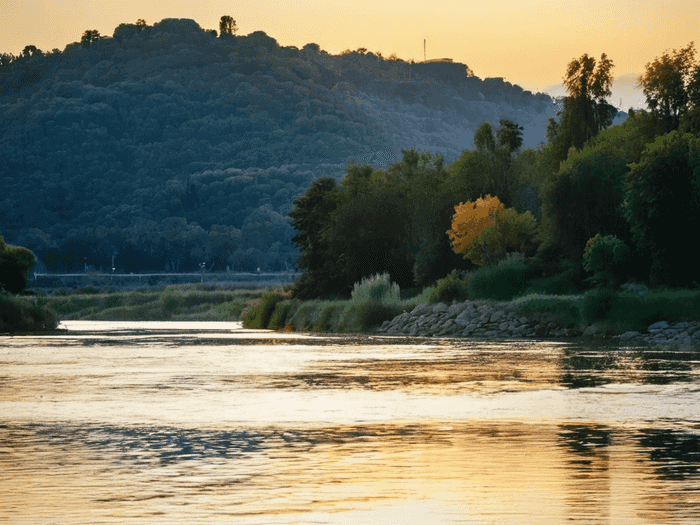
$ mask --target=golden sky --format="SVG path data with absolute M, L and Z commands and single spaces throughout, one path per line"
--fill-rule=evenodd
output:
M 212 0 L 3 0 L 0 21 L 0 52 L 19 53 L 25 45 L 32 44 L 43 50 L 62 49 L 69 43 L 77 41 L 85 29 L 97 29 L 101 34 L 110 36 L 119 23 L 132 23 L 142 17 L 152 24 L 164 18 L 192 18 L 206 29 L 217 29 L 221 15 L 230 15 L 237 21 L 239 36 L 262 30 L 283 45 L 300 47 L 313 41 L 330 53 L 362 47 L 387 56 L 393 53 L 404 59 L 423 60 L 423 40 L 427 39 L 427 58 L 449 58 L 465 63 L 481 78 L 497 76 L 536 92 L 560 83 L 568 62 L 586 53 L 596 57 L 605 52 L 615 63 L 615 76 L 639 75 L 647 64 L 666 50 L 683 48 L 693 40 L 700 49 L 700 0 L 357 0 L 353 2 L 333 0 L 240 0 L 236 2 Z

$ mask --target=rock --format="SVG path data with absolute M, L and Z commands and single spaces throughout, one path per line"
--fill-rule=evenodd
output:
M 635 339 L 641 337 L 641 336 L 640 332 L 636 331 L 629 331 L 620 335 L 619 338 L 622 341 L 627 341 L 633 339 Z
M 434 306 L 434 307 L 432 311 L 435 313 L 440 313 L 447 312 L 448 310 L 448 306 L 443 303 L 439 303 Z
M 669 326 L 668 322 L 664 321 L 661 321 L 654 323 L 649 326 L 648 329 L 649 332 L 661 330 L 668 328 Z
M 432 313 L 433 311 L 433 306 L 428 304 L 419 304 L 421 305 L 417 305 L 412 311 L 411 314 L 414 316 L 420 316 L 427 313 Z

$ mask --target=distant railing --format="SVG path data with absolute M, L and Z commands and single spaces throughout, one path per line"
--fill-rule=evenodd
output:
M 98 284 L 105 285 L 109 284 L 120 285 L 136 283 L 149 285 L 166 284 L 179 284 L 213 282 L 229 283 L 264 284 L 292 283 L 302 274 L 298 272 L 201 272 L 179 273 L 112 273 L 88 272 L 86 273 L 33 273 L 33 286 L 77 285 Z

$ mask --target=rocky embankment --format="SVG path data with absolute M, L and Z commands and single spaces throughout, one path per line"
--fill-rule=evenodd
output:
M 568 327 L 560 326 L 553 314 L 538 314 L 531 316 L 526 316 L 519 312 L 517 306 L 508 302 L 478 301 L 468 301 L 449 305 L 442 303 L 431 305 L 419 305 L 410 312 L 406 312 L 389 321 L 385 321 L 375 333 L 390 335 L 457 337 L 492 339 L 591 337 L 615 339 L 628 344 L 647 344 L 685 349 L 700 350 L 700 322 L 684 322 L 671 325 L 664 321 L 651 324 L 645 332 L 628 332 L 621 335 L 613 335 L 605 323 Z

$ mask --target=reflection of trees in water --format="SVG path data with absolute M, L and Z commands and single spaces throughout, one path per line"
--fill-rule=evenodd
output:
M 695 479 L 700 481 L 700 436 L 693 434 L 666 429 L 650 429 L 642 431 L 636 436 L 640 445 L 648 454 L 654 465 L 654 471 L 662 480 L 682 480 Z
M 569 478 L 566 493 L 567 514 L 570 518 L 577 515 L 588 516 L 596 516 L 604 522 L 604 518 L 609 517 L 611 502 L 610 450 L 612 431 L 604 426 L 562 425 L 557 436 L 559 446 L 565 448 L 568 456 L 568 464 Z
M 607 348 L 570 348 L 564 350 L 561 362 L 562 375 L 560 380 L 562 385 L 571 388 L 595 387 L 611 383 L 628 382 L 663 385 L 675 382 L 691 382 L 693 368 L 690 362 L 696 359 L 691 352 L 648 350 L 634 350 Z

